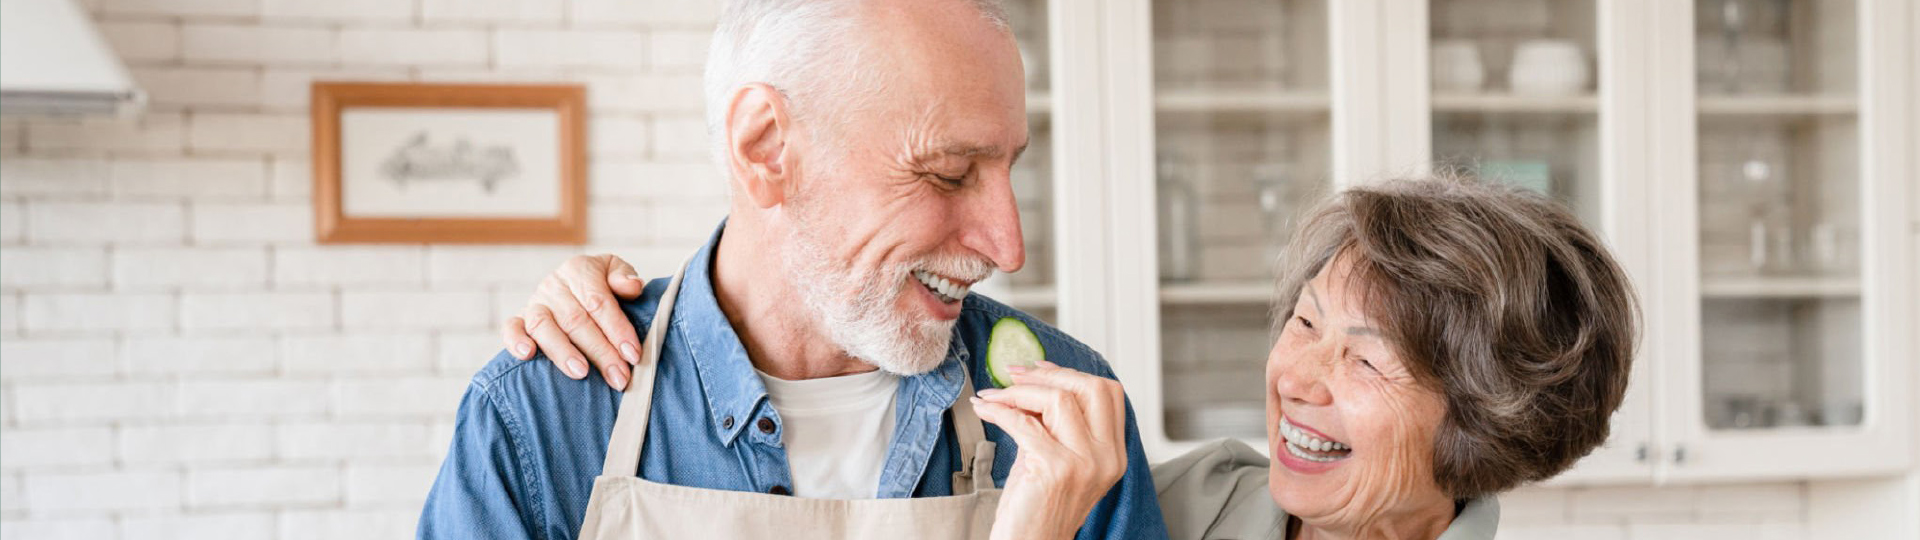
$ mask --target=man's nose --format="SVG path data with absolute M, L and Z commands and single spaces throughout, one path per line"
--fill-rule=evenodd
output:
M 1018 208 L 1010 183 L 1003 177 L 1000 181 L 991 183 L 970 206 L 967 213 L 973 219 L 963 220 L 961 237 L 964 246 L 989 258 L 1000 272 L 1011 273 L 1024 267 L 1025 257 L 1024 241 Z

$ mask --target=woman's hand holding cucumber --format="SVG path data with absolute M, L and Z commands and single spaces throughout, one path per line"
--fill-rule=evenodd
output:
M 993 538 L 1072 538 L 1094 506 L 1122 476 L 1126 469 L 1125 407 L 1124 394 L 1118 382 L 1039 361 L 1034 366 L 1012 365 L 1005 368 L 1013 385 L 1003 389 L 986 389 L 971 399 L 979 417 L 998 426 L 1016 441 L 1019 450 L 999 503 Z

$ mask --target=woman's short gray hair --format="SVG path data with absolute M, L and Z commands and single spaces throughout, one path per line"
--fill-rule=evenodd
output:
M 1351 262 L 1369 314 L 1424 385 L 1443 395 L 1447 410 L 1435 437 L 1434 470 L 1436 483 L 1457 500 L 1497 493 L 1560 473 L 1608 439 L 1610 417 L 1625 397 L 1640 318 L 1632 285 L 1602 242 L 1561 205 L 1531 193 L 1474 181 L 1446 179 L 1390 182 L 1348 189 L 1315 208 L 1303 221 L 1282 260 L 1275 324 L 1289 320 L 1303 285 L 1336 257 Z
M 763 82 L 782 92 L 793 105 L 793 115 L 813 120 L 809 129 L 817 136 L 832 132 L 823 129 L 839 127 L 849 116 L 835 111 L 856 111 L 887 90 L 888 79 L 871 63 L 855 11 L 871 0 L 729 0 L 724 7 L 711 41 L 703 80 L 710 149 L 716 162 L 724 166 L 725 116 L 730 94 L 741 85 Z M 1010 28 L 1005 11 L 998 0 L 969 0 L 989 22 L 1004 30 Z M 830 103 L 834 110 L 807 108 Z M 827 118 L 843 119 L 828 124 Z

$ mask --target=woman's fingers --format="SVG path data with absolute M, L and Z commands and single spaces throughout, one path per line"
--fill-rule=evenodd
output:
M 550 279 L 557 279 L 571 295 L 571 304 L 556 298 L 547 299 L 556 316 L 570 335 L 583 336 L 587 339 L 576 339 L 576 344 L 591 356 L 597 364 L 609 361 L 604 354 L 611 352 L 630 365 L 638 363 L 639 339 L 634 327 L 620 306 L 609 277 L 613 272 L 612 255 L 584 256 L 571 257 Z M 595 331 L 589 332 L 587 327 L 567 324 L 581 315 L 571 310 L 577 305 L 584 312 Z M 600 342 L 608 343 L 609 347 L 603 351 L 597 347 Z
M 1034 416 L 1007 406 L 999 404 L 977 397 L 970 398 L 976 413 L 982 420 L 998 426 L 1013 439 L 1022 452 L 1049 453 L 1060 448 L 1059 443 Z
M 588 371 L 588 364 L 583 356 L 572 345 L 564 330 L 554 321 L 551 313 L 540 305 L 529 305 L 518 320 L 523 321 L 524 329 L 538 345 L 537 348 L 566 375 L 576 380 L 584 378 Z
M 530 359 L 534 351 L 533 339 L 527 334 L 525 321 L 521 317 L 515 316 L 507 319 L 502 325 L 500 330 L 503 343 L 512 356 L 518 360 L 526 360 Z
M 637 299 L 642 293 L 646 283 L 631 265 L 616 256 L 608 254 L 603 256 L 607 258 L 609 263 L 607 275 L 607 282 L 612 291 L 620 298 L 626 300 Z
M 555 274 L 545 279 L 527 309 L 541 308 L 549 311 L 551 317 L 569 338 L 570 345 L 586 355 L 593 364 L 602 366 L 617 363 L 625 363 L 618 351 L 610 342 L 592 313 L 582 304 L 565 279 Z M 536 335 L 536 340 L 543 349 L 552 345 Z
M 1039 384 L 1023 384 L 1004 389 L 991 389 L 980 392 L 980 397 L 990 403 L 1009 407 L 1037 416 L 1044 427 L 1053 433 L 1054 437 L 1068 447 L 1087 453 L 1097 451 L 1089 447 L 1102 444 L 1090 434 L 1089 418 L 1080 402 L 1080 398 L 1065 390 Z
M 1037 367 L 1023 369 L 1017 366 L 1011 370 L 1015 388 L 1028 385 L 1056 388 L 1076 396 L 1086 416 L 1087 424 L 1095 442 L 1105 446 L 1112 446 L 1124 440 L 1125 418 L 1124 391 L 1117 381 L 1057 366 L 1049 362 L 1042 361 Z

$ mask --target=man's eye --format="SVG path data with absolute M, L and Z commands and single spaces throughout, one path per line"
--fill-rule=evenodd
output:
M 921 172 L 920 175 L 924 178 L 939 185 L 941 188 L 955 189 L 960 188 L 965 186 L 967 178 L 965 174 L 958 176 L 948 176 L 932 172 Z
M 1304 328 L 1309 329 L 1313 329 L 1314 327 L 1313 323 L 1301 316 L 1296 316 L 1295 318 Z

